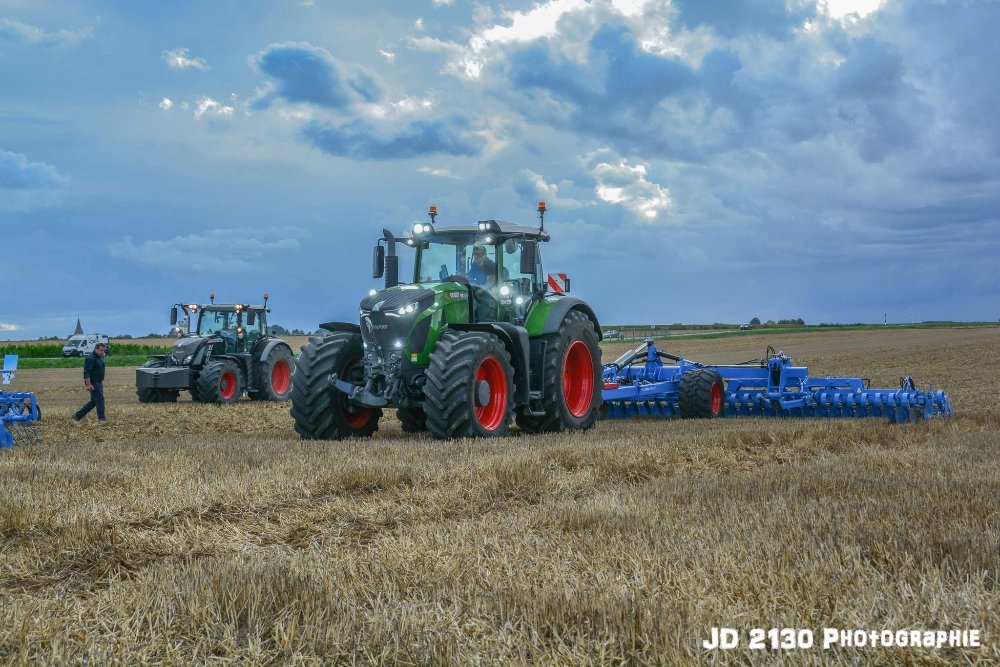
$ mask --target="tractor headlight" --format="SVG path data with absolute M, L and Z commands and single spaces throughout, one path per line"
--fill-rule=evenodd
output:
M 396 340 L 395 340 L 393 344 L 394 348 L 399 349 L 403 348 L 402 347 L 402 341 L 398 339 Z
M 371 289 L 369 292 L 369 296 L 374 296 L 377 294 L 377 290 L 375 289 Z
M 396 311 L 398 315 L 402 315 L 411 314 L 416 311 L 417 304 L 412 303 L 401 307 Z
M 524 302 L 524 298 L 520 296 L 519 296 L 515 298 L 515 304 L 518 305 L 522 305 Z
M 419 234 L 430 231 L 430 225 L 426 225 L 421 223 L 415 223 L 412 229 L 414 234 Z
M 183 363 L 184 365 L 188 365 L 192 362 L 194 354 L 189 354 L 183 359 Z
M 504 296 L 505 296 L 509 295 L 511 290 L 508 286 L 502 286 L 500 289 L 500 294 Z

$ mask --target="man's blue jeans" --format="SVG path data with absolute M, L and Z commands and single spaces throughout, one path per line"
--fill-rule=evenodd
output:
M 103 384 L 98 382 L 92 382 L 93 388 L 90 399 L 80 410 L 75 413 L 74 419 L 78 421 L 87 415 L 90 411 L 96 407 L 98 420 L 106 420 L 105 409 L 105 405 L 103 393 Z

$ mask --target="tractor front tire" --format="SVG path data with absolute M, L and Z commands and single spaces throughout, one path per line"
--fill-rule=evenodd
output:
M 578 310 L 571 310 L 566 315 L 557 334 L 548 338 L 543 361 L 542 406 L 546 414 L 542 416 L 532 416 L 523 411 L 517 415 L 516 421 L 521 430 L 528 433 L 559 432 L 566 430 L 585 430 L 593 427 L 599 416 L 602 403 L 601 389 L 603 385 L 599 340 L 592 321 L 583 313 Z
M 228 360 L 212 361 L 206 363 L 199 376 L 197 383 L 198 401 L 207 403 L 234 404 L 239 400 L 244 385 L 240 368 L 234 361 Z
M 291 413 L 295 429 L 302 439 L 339 440 L 351 437 L 370 437 L 378 428 L 378 422 L 382 415 L 382 409 L 355 405 L 329 381 L 332 374 L 354 384 L 364 384 L 363 348 L 360 333 L 336 332 L 312 337 L 295 360 L 294 381 L 291 388 Z
M 290 350 L 284 346 L 280 345 L 275 347 L 264 361 L 259 364 L 256 387 L 256 391 L 250 394 L 251 399 L 255 400 L 284 401 L 291 399 L 292 381 L 292 370 L 294 366 L 294 359 Z
M 400 422 L 403 431 L 409 433 L 414 433 L 425 432 L 428 430 L 427 421 L 427 414 L 423 408 L 415 407 L 411 408 L 401 407 L 396 410 L 397 417 Z
M 678 388 L 679 413 L 682 418 L 714 418 L 724 416 L 725 402 L 723 382 L 721 375 L 716 370 L 707 368 L 700 368 L 687 371 L 682 375 Z
M 424 387 L 427 427 L 435 439 L 446 439 L 469 437 L 495 437 L 507 435 L 513 413 L 515 390 L 510 354 L 496 335 L 476 332 L 444 331 L 430 358 L 430 364 L 426 372 L 427 381 Z

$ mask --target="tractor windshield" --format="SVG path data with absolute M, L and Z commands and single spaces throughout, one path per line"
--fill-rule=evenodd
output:
M 199 319 L 197 332 L 199 336 L 208 336 L 218 334 L 224 332 L 231 332 L 235 333 L 237 326 L 237 313 L 233 311 L 223 311 L 206 308 L 201 313 Z
M 433 241 L 426 242 L 420 251 L 415 269 L 415 283 L 445 282 L 450 276 L 463 276 L 473 285 L 483 287 L 493 287 L 497 282 L 498 273 L 497 254 L 497 247 L 487 242 L 488 237 L 475 237 L 464 235 L 453 242 Z

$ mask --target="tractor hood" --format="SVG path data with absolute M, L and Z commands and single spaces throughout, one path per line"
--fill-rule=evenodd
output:
M 175 343 L 171 352 L 171 356 L 175 364 L 180 365 L 184 364 L 184 360 L 189 356 L 194 354 L 198 348 L 206 339 L 199 336 L 188 336 L 177 340 Z
M 430 305 L 436 294 L 435 290 L 416 286 L 405 285 L 382 290 L 363 299 L 360 304 L 361 311 L 382 312 L 387 313 L 411 305 L 419 309 L 424 309 Z

